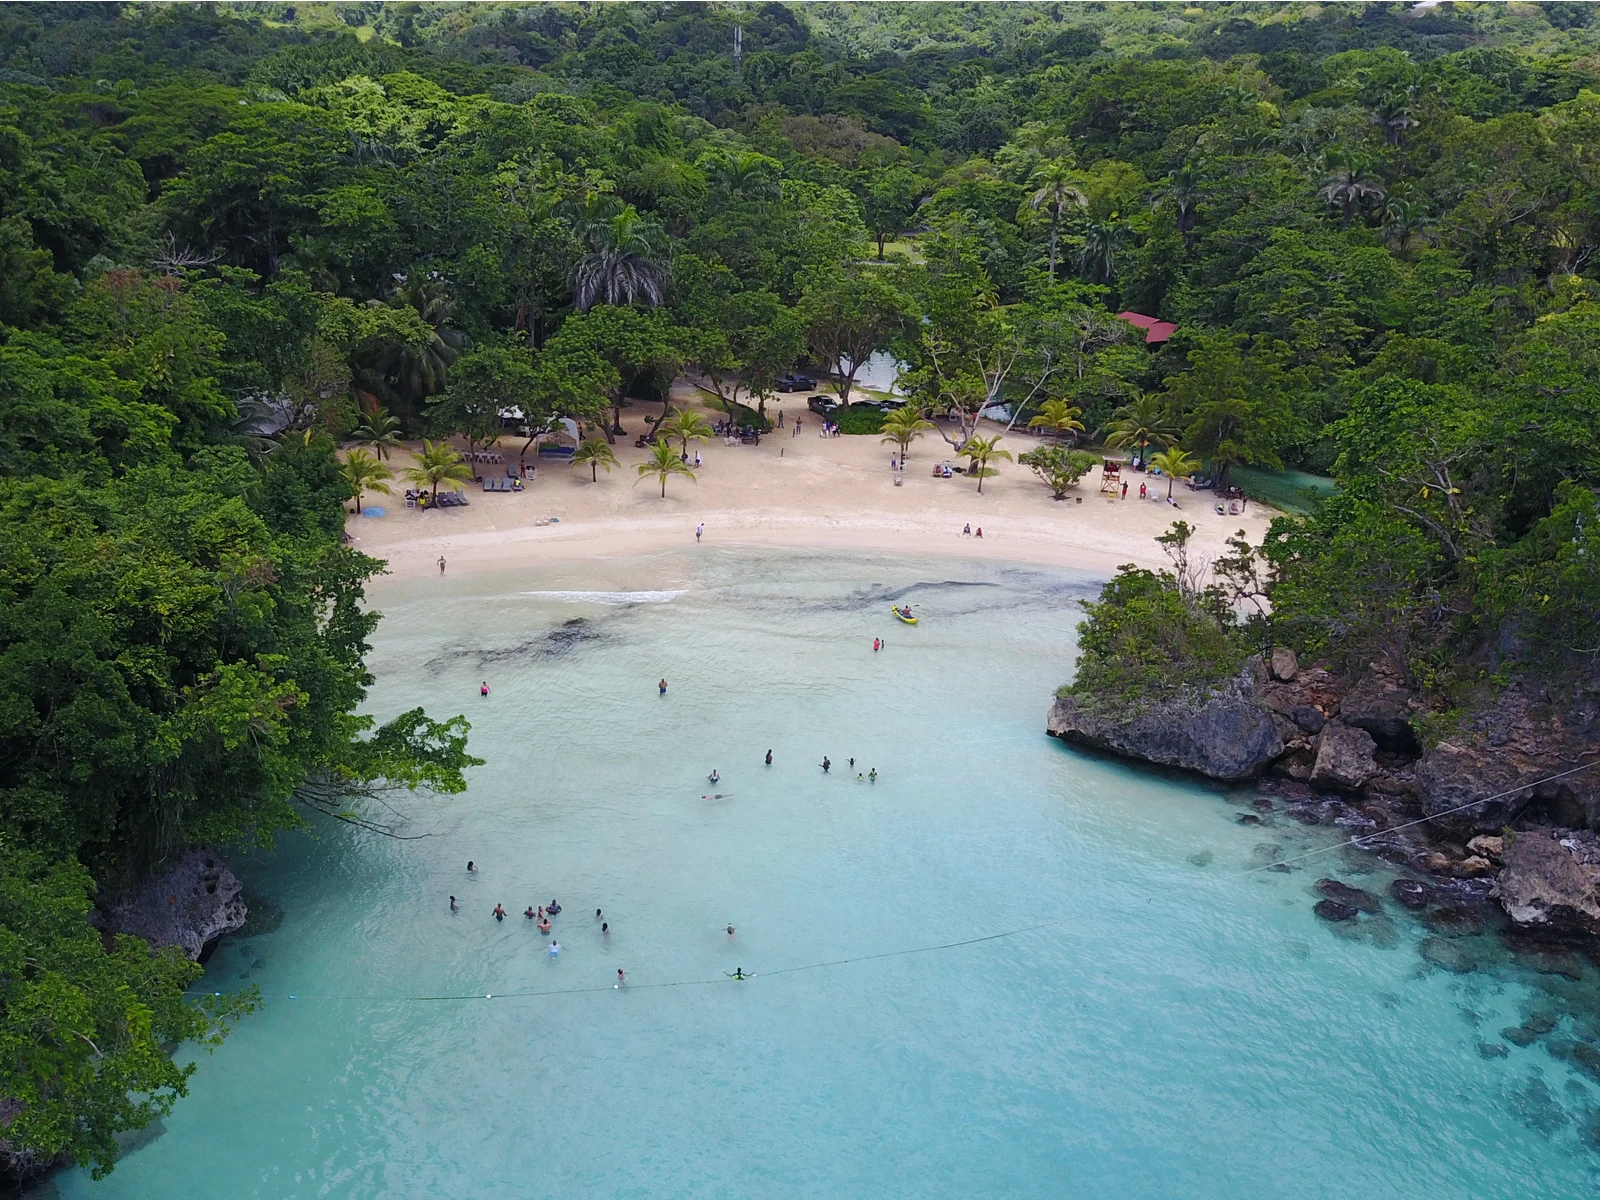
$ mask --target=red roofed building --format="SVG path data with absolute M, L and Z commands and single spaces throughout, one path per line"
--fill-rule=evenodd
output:
M 1159 345 L 1168 340 L 1178 328 L 1174 323 L 1162 321 L 1154 317 L 1130 311 L 1125 311 L 1116 315 L 1119 318 L 1147 331 L 1145 340 L 1147 345 Z

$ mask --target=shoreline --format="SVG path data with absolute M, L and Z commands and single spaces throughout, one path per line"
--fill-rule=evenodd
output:
M 1080 570 L 1109 578 L 1121 564 L 1160 569 L 1169 565 L 1155 540 L 1180 518 L 1195 527 L 1190 555 L 1211 561 L 1238 531 L 1258 545 L 1278 510 L 1253 502 L 1241 513 L 1218 517 L 1214 493 L 1176 488 L 1177 507 L 1165 503 L 1166 479 L 1127 472 L 1128 497 L 1099 492 L 1101 473 L 1096 467 L 1060 502 L 1024 467 L 1002 461 L 979 495 L 971 477 L 934 478 L 935 463 L 961 460 L 932 433 L 916 443 L 898 485 L 889 466 L 894 447 L 869 434 L 818 438 L 819 419 L 802 408 L 788 410 L 789 427 L 764 436 L 759 446 L 727 445 L 719 438 L 691 448 L 704 458 L 696 478 L 672 477 L 662 498 L 658 481 L 637 475 L 645 453 L 632 445 L 632 432 L 612 445 L 619 465 L 594 481 L 587 469 L 545 456 L 522 493 L 485 493 L 468 484 L 468 506 L 424 511 L 403 507 L 403 470 L 410 465 L 411 449 L 395 454 L 393 494 L 367 494 L 363 503 L 384 508 L 383 518 L 349 515 L 345 525 L 356 549 L 387 562 L 390 576 L 415 579 L 434 571 L 441 554 L 451 572 L 472 572 L 571 559 L 642 556 L 693 544 L 696 525 L 705 525 L 704 545 L 915 554 L 995 560 Z M 1008 450 L 1018 455 L 1040 444 L 1040 439 L 1015 430 L 1003 435 Z M 497 447 L 509 463 L 516 461 L 523 441 L 507 437 Z M 673 392 L 678 405 L 694 405 L 695 389 L 680 380 Z M 485 477 L 503 475 L 504 465 L 475 467 Z M 1138 499 L 1139 486 L 1150 485 L 1150 499 Z M 806 422 L 796 437 L 793 419 Z M 983 537 L 962 535 L 966 525 Z

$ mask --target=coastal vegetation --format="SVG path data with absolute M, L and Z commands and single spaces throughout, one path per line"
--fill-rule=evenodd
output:
M 784 373 L 809 366 L 847 407 L 875 353 L 901 361 L 905 408 L 842 407 L 840 425 L 899 445 L 933 430 L 983 474 L 1007 423 L 1161 455 L 1170 480 L 1255 466 L 1333 475 L 1341 492 L 1209 565 L 1189 560 L 1183 526 L 1169 534 L 1170 572 L 1123 571 L 1089 609 L 1075 693 L 1110 703 L 1208 685 L 1278 643 L 1353 672 L 1379 660 L 1449 708 L 1479 690 L 1536 675 L 1558 700 L 1592 687 L 1599 624 L 1600 282 L 1596 278 L 1600 20 L 1589 5 L 531 5 L 12 5 L 0 11 L 0 580 L 6 601 L 4 767 L 0 772 L 0 1136 L 14 1152 L 112 1166 L 118 1133 L 148 1123 L 184 1090 L 165 1043 L 216 1036 L 236 1014 L 182 998 L 197 969 L 180 956 L 86 931 L 89 910 L 191 844 L 257 843 L 318 813 L 356 821 L 348 796 L 393 784 L 455 791 L 467 764 L 466 723 L 411 712 L 378 729 L 358 716 L 373 625 L 361 588 L 381 566 L 342 542 L 347 503 L 379 489 L 403 439 L 432 438 L 408 475 L 432 487 L 471 476 L 448 439 L 475 445 L 515 427 L 533 439 L 564 417 L 595 431 L 573 460 L 609 469 L 631 407 L 660 406 L 648 479 L 681 474 L 692 430 L 668 411 L 671 381 L 691 371 L 736 422 L 760 427 Z M 1059 498 L 1084 475 L 1086 452 L 1055 444 L 1022 457 Z

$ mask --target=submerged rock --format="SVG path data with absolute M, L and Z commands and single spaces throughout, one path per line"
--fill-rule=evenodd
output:
M 1366 913 L 1373 914 L 1381 913 L 1382 907 L 1376 896 L 1369 892 L 1330 878 L 1322 878 L 1314 886 L 1316 891 L 1328 899 Z
M 1553 830 L 1541 828 L 1517 833 L 1504 848 L 1502 869 L 1495 883 L 1494 894 L 1516 924 L 1559 934 L 1600 934 L 1600 865 L 1583 860 L 1599 856 L 1586 853 L 1585 843 L 1569 833 L 1565 836 Z
M 1426 962 L 1457 974 L 1466 974 L 1476 970 L 1477 963 L 1472 956 L 1453 941 L 1435 936 L 1422 939 L 1418 947 L 1419 953 Z
M 1478 1042 L 1478 1051 L 1484 1059 L 1506 1058 L 1509 1053 L 1508 1047 L 1501 1043 L 1494 1043 Z
M 1511 948 L 1513 955 L 1519 964 L 1541 974 L 1563 977 L 1575 982 L 1583 980 L 1583 963 L 1575 953 L 1559 948 L 1513 944 Z
M 1313 910 L 1320 919 L 1332 922 L 1340 922 L 1353 920 L 1357 917 L 1359 910 L 1353 906 L 1330 899 L 1324 899 L 1319 901 L 1313 906 Z
M 1470 908 L 1459 906 L 1444 906 L 1425 913 L 1424 921 L 1430 930 L 1441 936 L 1450 938 L 1481 935 L 1485 927 L 1482 915 Z
M 1500 1032 L 1501 1038 L 1517 1047 L 1527 1047 L 1539 1036 L 1538 1032 L 1525 1024 L 1517 1026 L 1504 1028 Z
M 1409 909 L 1423 909 L 1429 902 L 1429 891 L 1423 884 L 1415 880 L 1400 878 L 1391 881 L 1390 890 L 1395 899 L 1403 906 Z
M 156 947 L 179 946 L 190 959 L 198 959 L 206 945 L 223 935 L 243 928 L 249 911 L 240 896 L 241 884 L 213 849 L 200 848 L 186 854 L 171 863 L 162 873 L 147 880 L 138 890 L 115 901 L 108 910 L 108 926 L 112 931 L 140 936 Z

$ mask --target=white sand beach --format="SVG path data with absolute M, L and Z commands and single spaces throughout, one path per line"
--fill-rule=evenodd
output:
M 1239 529 L 1258 544 L 1276 511 L 1252 502 L 1240 516 L 1217 515 L 1213 493 L 1175 485 L 1176 510 L 1165 502 L 1168 481 L 1126 471 L 1128 499 L 1101 494 L 1098 467 L 1059 503 L 1029 469 L 1000 459 L 978 495 L 976 481 L 963 475 L 935 479 L 931 469 L 943 460 L 966 465 L 932 430 L 913 443 L 903 485 L 896 488 L 889 462 L 897 447 L 874 436 L 819 437 L 821 418 L 806 410 L 804 397 L 785 396 L 768 411 L 785 411 L 785 425 L 754 446 L 727 445 L 719 438 L 689 448 L 704 460 L 696 478 L 670 477 L 663 499 L 658 481 L 635 472 L 646 453 L 632 446 L 645 414 L 660 410 L 637 404 L 623 413 L 628 435 L 613 446 L 621 465 L 592 483 L 590 469 L 545 456 L 524 492 L 486 494 L 466 484 L 469 506 L 423 511 L 404 507 L 401 474 L 410 457 L 395 454 L 393 495 L 367 495 L 362 503 L 386 509 L 383 518 L 352 516 L 347 526 L 359 550 L 385 560 L 397 577 L 434 571 L 442 554 L 451 574 L 573 557 L 632 556 L 683 546 L 704 523 L 704 545 L 781 546 L 988 558 L 1083 569 L 1109 575 L 1119 564 L 1166 565 L 1155 538 L 1181 517 L 1197 528 L 1193 549 L 1208 559 Z M 1014 455 L 1032 448 L 1039 440 L 1016 430 L 1000 444 Z M 496 448 L 514 462 L 524 439 L 507 437 Z M 685 403 L 698 393 L 681 381 L 674 389 L 674 402 Z M 1152 499 L 1138 500 L 1139 484 L 1148 483 Z M 479 466 L 479 474 L 503 475 L 501 467 Z M 960 533 L 969 523 L 983 538 Z M 795 416 L 802 418 L 802 432 L 793 436 Z M 704 411 L 711 423 L 722 414 Z

